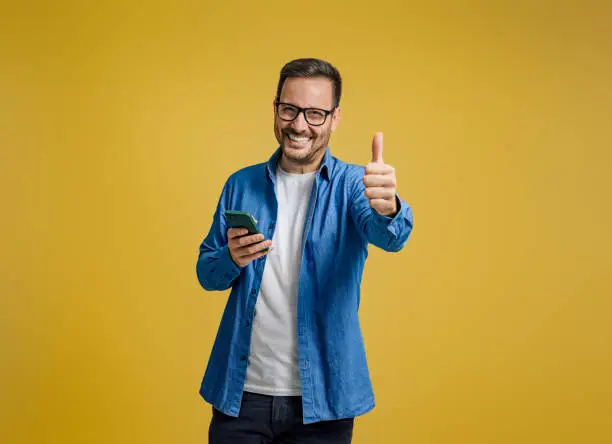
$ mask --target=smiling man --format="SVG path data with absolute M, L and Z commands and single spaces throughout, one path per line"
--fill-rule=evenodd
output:
M 208 234 L 201 244 L 196 269 L 200 284 L 207 290 L 231 290 L 200 390 L 203 398 L 214 406 L 209 431 L 209 443 L 257 443 L 342 444 L 351 442 L 355 417 L 370 411 L 375 404 L 358 317 L 361 278 L 370 243 L 392 253 L 403 248 L 412 230 L 413 218 L 409 205 L 399 197 L 394 168 L 384 163 L 382 133 L 377 133 L 372 142 L 372 160 L 366 167 L 346 163 L 331 155 L 328 142 L 340 121 L 341 76 L 332 65 L 319 59 L 298 59 L 288 63 L 282 68 L 274 103 L 274 130 L 279 146 L 268 161 L 239 170 L 226 181 Z M 226 209 L 249 212 L 258 220 L 259 234 L 248 234 L 247 229 L 230 228 L 224 216 Z

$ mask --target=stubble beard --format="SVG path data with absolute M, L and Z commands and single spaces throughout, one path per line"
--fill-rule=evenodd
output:
M 285 131 L 278 129 L 277 132 L 277 141 L 279 137 L 278 135 L 280 132 L 281 138 L 279 142 L 283 156 L 288 160 L 297 165 L 307 165 L 311 164 L 317 160 L 321 154 L 326 148 L 329 142 L 331 133 L 329 132 L 315 136 L 311 143 L 310 149 L 304 150 L 297 150 L 285 147 Z

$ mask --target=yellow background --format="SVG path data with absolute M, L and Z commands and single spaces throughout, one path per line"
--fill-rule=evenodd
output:
M 377 402 L 377 409 L 357 421 L 354 442 L 435 444 L 612 443 L 612 281 L 611 277 L 612 105 L 612 2 L 453 2 L 425 4 L 404 2 L 174 2 L 112 1 L 3 1 L 0 11 L 0 109 L 1 269 L 0 443 L 204 443 L 211 411 L 197 392 L 228 293 L 207 293 L 198 286 L 195 270 L 198 246 L 208 229 L 222 185 L 231 171 L 267 159 L 275 147 L 271 106 L 281 65 L 296 57 L 312 56 L 331 60 L 344 76 L 343 119 L 331 142 L 333 153 L 345 161 L 367 164 L 374 131 L 385 132 L 385 161 L 397 168 L 399 193 L 415 208 L 415 230 L 404 251 L 394 255 L 372 248 L 364 276 L 361 315 Z

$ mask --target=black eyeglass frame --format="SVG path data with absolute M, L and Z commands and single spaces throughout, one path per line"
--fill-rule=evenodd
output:
M 318 108 L 302 108 L 290 103 L 282 102 L 279 100 L 275 101 L 276 109 L 276 113 L 281 120 L 289 122 L 294 121 L 302 113 L 306 122 L 312 126 L 319 126 L 324 125 L 327 120 L 327 117 L 334 112 L 338 108 L 335 105 L 331 110 L 327 110 Z M 286 119 L 280 116 L 278 111 L 279 105 L 285 105 L 290 106 L 298 110 L 297 111 L 296 116 L 292 119 Z M 314 110 L 322 112 L 326 115 L 322 123 L 318 124 L 314 124 L 309 121 L 305 113 L 310 110 Z

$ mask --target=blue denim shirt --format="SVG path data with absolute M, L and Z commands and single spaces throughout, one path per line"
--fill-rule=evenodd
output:
M 409 205 L 396 195 L 400 211 L 392 218 L 380 215 L 371 207 L 364 193 L 364 167 L 346 163 L 332 156 L 326 147 L 326 153 L 316 176 L 308 207 L 303 235 L 301 268 L 299 276 L 297 314 L 297 336 L 304 423 L 353 417 L 369 412 L 375 404 L 358 315 L 361 279 L 370 243 L 390 252 L 397 252 L 406 244 L 412 229 L 413 217 Z M 239 415 L 250 349 L 252 322 L 267 256 L 254 260 L 243 268 L 236 266 L 229 253 L 226 222 L 222 213 L 227 209 L 247 211 L 257 219 L 260 230 L 268 240 L 273 238 L 278 207 L 275 190 L 275 173 L 280 154 L 278 149 L 267 162 L 247 167 L 231 175 L 224 186 L 209 233 L 202 242 L 196 268 L 200 284 L 207 290 L 224 290 L 232 287 L 200 389 L 204 399 L 225 414 L 235 417 Z

